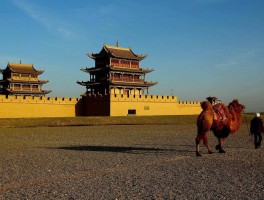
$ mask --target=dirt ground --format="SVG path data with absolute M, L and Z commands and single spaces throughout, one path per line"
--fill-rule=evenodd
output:
M 252 138 L 248 134 L 247 128 L 244 123 L 237 134 L 231 135 L 227 139 L 224 147 L 227 153 L 223 154 L 216 153 L 209 155 L 202 144 L 201 147 L 202 157 L 195 157 L 195 145 L 196 127 L 192 125 L 122 125 L 100 126 L 50 127 L 18 128 L 0 128 L 0 199 L 85 199 L 262 199 L 264 194 L 264 149 L 254 149 Z M 211 132 L 209 139 L 212 149 L 218 142 Z

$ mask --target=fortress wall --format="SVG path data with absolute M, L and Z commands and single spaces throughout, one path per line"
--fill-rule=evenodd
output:
M 111 101 L 110 116 L 126 116 L 135 112 L 135 115 L 139 116 L 164 115 L 190 115 L 199 114 L 201 111 L 200 102 L 178 102 L 176 96 L 170 96 L 148 95 L 137 96 L 135 95 L 116 95 L 111 94 Z
M 80 99 L 76 98 L 68 98 L 46 97 L 36 97 L 26 96 L 0 95 L 0 118 L 14 118 L 49 117 L 74 117 L 79 114 L 81 108 L 77 106 Z
M 110 116 L 110 96 L 108 95 L 102 95 L 98 94 L 100 95 L 91 95 L 83 96 L 82 99 L 83 102 L 82 107 L 82 115 L 85 116 Z
M 80 99 L 76 98 L 41 97 L 21 96 L 8 95 L 10 96 L 0 95 L 0 118 L 23 118 L 46 117 L 64 117 L 87 116 L 120 116 L 135 115 L 140 116 L 163 115 L 188 115 L 199 114 L 201 111 L 200 102 L 178 102 L 176 96 L 145 95 L 130 95 L 113 94 L 109 95 L 90 95 L 84 96 Z
M 202 110 L 200 102 L 193 102 L 187 101 L 189 102 L 184 101 L 184 102 L 179 101 L 177 106 L 178 108 L 178 112 L 182 114 L 179 115 L 187 115 L 200 114 Z

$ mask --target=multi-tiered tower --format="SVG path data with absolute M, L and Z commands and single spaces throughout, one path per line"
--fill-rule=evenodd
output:
M 91 58 L 95 60 L 95 67 L 81 69 L 81 70 L 90 74 L 90 80 L 85 82 L 81 81 L 76 82 L 81 85 L 86 86 L 86 94 L 110 94 L 141 95 L 148 92 L 148 88 L 158 83 L 156 82 L 149 82 L 145 80 L 146 74 L 153 71 L 153 69 L 145 69 L 140 67 L 140 61 L 144 59 L 148 55 L 138 55 L 134 53 L 130 48 L 119 47 L 117 43 L 117 46 L 104 45 L 100 53 L 96 54 L 86 54 Z
M 52 91 L 42 90 L 42 86 L 48 82 L 47 80 L 39 80 L 38 76 L 44 72 L 40 70 L 36 70 L 33 65 L 34 64 L 24 64 L 20 63 L 8 63 L 7 67 L 5 69 L 1 69 L 0 72 L 3 74 L 3 78 L 4 79 L 0 80 L 0 94 L 11 95 L 37 96 L 44 96 Z

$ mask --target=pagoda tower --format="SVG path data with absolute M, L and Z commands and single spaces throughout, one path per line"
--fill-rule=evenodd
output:
M 90 80 L 86 81 L 77 81 L 77 83 L 83 86 L 86 86 L 86 94 L 117 94 L 136 95 L 140 95 L 148 93 L 148 88 L 158 83 L 156 82 L 149 82 L 145 80 L 146 74 L 153 71 L 153 69 L 140 68 L 140 62 L 148 55 L 138 55 L 133 52 L 130 48 L 119 47 L 117 43 L 117 46 L 104 45 L 100 53 L 94 54 L 86 54 L 91 58 L 95 60 L 95 67 L 81 69 L 81 70 L 90 74 Z
M 11 95 L 37 96 L 44 96 L 49 93 L 52 91 L 43 90 L 42 87 L 45 84 L 50 81 L 44 80 L 39 80 L 38 76 L 44 72 L 40 70 L 36 70 L 32 64 L 13 63 L 8 62 L 6 69 L 0 69 L 0 71 L 3 75 L 3 79 L 1 80 L 0 81 L 0 94 Z

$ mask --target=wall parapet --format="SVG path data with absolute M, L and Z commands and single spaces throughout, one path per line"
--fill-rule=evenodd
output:
M 49 104 L 76 104 L 80 99 L 80 98 L 62 97 L 44 97 L 46 96 L 41 97 L 35 96 L 29 96 L 11 95 L 0 95 L 0 102 L 7 103 L 30 103 Z
M 189 101 L 188 101 L 178 101 L 178 104 L 184 106 L 198 106 L 202 103 L 201 102 Z
M 83 95 L 83 97 L 96 99 L 99 98 L 106 98 L 110 96 L 109 94 L 85 94 L 87 95 Z
M 111 100 L 114 101 L 139 101 L 156 102 L 173 102 L 173 103 L 177 102 L 177 96 L 172 96 L 154 95 L 134 95 L 116 94 L 111 94 Z

